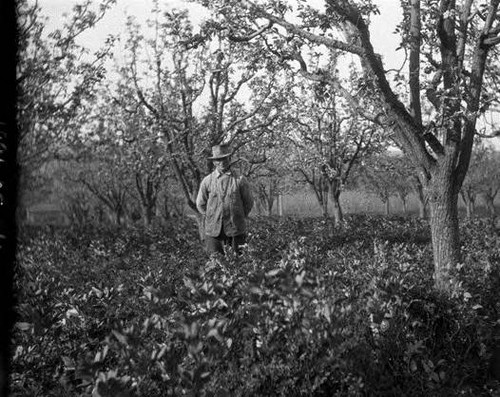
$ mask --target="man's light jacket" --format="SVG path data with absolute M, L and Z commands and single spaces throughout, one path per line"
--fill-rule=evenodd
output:
M 250 187 L 245 177 L 236 175 L 234 172 L 221 173 L 217 170 L 215 170 L 203 179 L 199 190 L 196 202 L 198 211 L 205 216 L 205 234 L 212 237 L 218 237 L 222 230 L 225 235 L 232 237 L 246 233 L 246 220 L 253 206 L 253 199 L 251 194 Z

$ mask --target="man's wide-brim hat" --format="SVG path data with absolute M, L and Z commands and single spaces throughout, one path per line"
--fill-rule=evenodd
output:
M 212 156 L 207 159 L 214 160 L 218 160 L 226 158 L 231 156 L 232 154 L 229 145 L 225 144 L 220 144 L 222 145 L 216 145 L 212 147 Z

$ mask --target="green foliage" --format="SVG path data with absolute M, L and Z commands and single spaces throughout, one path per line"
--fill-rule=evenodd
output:
M 39 3 L 22 0 L 16 3 L 19 27 L 18 36 L 19 59 L 17 65 L 17 76 L 18 98 L 17 108 L 19 123 L 19 149 L 18 162 L 25 173 L 34 172 L 43 164 L 56 156 L 66 156 L 67 145 L 75 136 L 86 116 L 87 106 L 94 99 L 96 86 L 105 76 L 104 64 L 110 54 L 112 39 L 108 39 L 103 48 L 90 56 L 88 49 L 77 43 L 76 38 L 93 27 L 102 19 L 105 13 L 116 2 L 112 0 L 102 1 L 99 10 L 95 10 L 90 0 L 74 6 L 70 16 L 64 16 L 62 28 L 46 33 L 45 28 L 46 21 L 42 16 Z
M 487 364 L 498 333 L 498 290 L 500 282 L 500 239 L 492 226 L 477 220 L 463 225 L 465 260 L 455 271 L 458 282 L 451 297 L 444 297 L 432 292 L 432 257 L 428 226 L 421 220 L 371 217 L 352 217 L 348 223 L 334 227 L 328 220 L 254 219 L 247 248 L 242 256 L 205 260 L 194 225 L 181 224 L 161 229 L 27 229 L 21 230 L 17 272 L 18 314 L 14 335 L 11 387 L 13 396 L 162 396 L 175 395 L 206 396 L 386 396 L 497 395 L 500 386 L 487 378 Z

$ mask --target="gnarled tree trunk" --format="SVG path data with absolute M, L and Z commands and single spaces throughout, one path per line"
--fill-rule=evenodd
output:
M 443 172 L 444 165 L 441 165 L 432 176 L 428 186 L 428 194 L 430 210 L 430 224 L 434 261 L 434 275 L 435 285 L 438 290 L 445 291 L 449 291 L 451 279 L 450 274 L 450 269 L 461 261 L 458 216 L 458 196 L 459 192 L 456 186 L 454 186 L 452 177 L 449 173 Z
M 470 219 L 474 216 L 475 208 L 475 196 L 471 191 L 462 189 L 460 193 L 466 208 L 466 215 L 468 219 Z
M 321 205 L 322 213 L 325 218 L 327 218 L 329 214 L 328 211 L 328 196 L 327 194 L 323 194 L 321 199 L 319 199 L 320 205 Z
M 339 225 L 343 220 L 343 213 L 340 202 L 340 193 L 341 195 L 340 181 L 336 180 L 332 180 L 334 181 L 330 181 L 330 195 L 332 200 L 333 212 L 334 221 L 335 225 Z
M 427 206 L 428 202 L 423 186 L 419 183 L 418 183 L 416 187 L 416 190 L 419 208 L 419 216 L 422 220 L 423 219 L 427 218 L 428 214 Z
M 486 207 L 488 211 L 489 216 L 493 218 L 496 217 L 496 209 L 494 203 L 494 199 L 496 195 L 497 194 L 493 195 L 488 193 L 484 193 L 483 195 L 483 199 L 485 203 Z
M 390 201 L 389 197 L 388 197 L 383 200 L 384 203 L 385 215 L 388 216 L 390 215 Z
M 500 43 L 500 32 L 498 28 L 498 11 L 500 0 L 492 0 L 478 4 L 483 7 L 476 26 L 470 24 L 477 14 L 469 0 L 461 3 L 451 0 L 443 0 L 435 2 L 423 2 L 416 0 L 404 2 L 409 16 L 405 21 L 402 31 L 408 39 L 403 45 L 409 52 L 409 106 L 403 104 L 389 84 L 381 57 L 375 53 L 371 40 L 368 19 L 353 1 L 328 1 L 328 17 L 341 18 L 342 24 L 337 26 L 345 36 L 346 40 L 325 34 L 317 34 L 276 14 L 250 0 L 239 1 L 254 23 L 257 18 L 266 18 L 270 24 L 250 36 L 249 40 L 261 34 L 272 35 L 276 32 L 270 28 L 277 24 L 292 34 L 312 44 L 359 55 L 365 74 L 370 77 L 377 91 L 373 98 L 380 113 L 372 114 L 364 107 L 327 73 L 313 73 L 298 50 L 290 47 L 281 59 L 291 59 L 298 62 L 302 75 L 325 84 L 329 83 L 343 92 L 347 100 L 367 118 L 392 130 L 394 140 L 410 160 L 419 174 L 419 179 L 428 192 L 431 211 L 431 227 L 434 256 L 436 288 L 447 293 L 451 292 L 449 269 L 460 262 L 460 249 L 458 225 L 458 194 L 469 166 L 476 130 L 477 117 L 483 110 L 484 101 L 482 90 L 489 52 L 492 48 Z M 438 115 L 430 123 L 423 123 L 421 99 L 425 97 L 421 87 L 425 87 L 425 96 Z M 420 54 L 423 44 L 430 44 L 437 57 L 428 63 Z M 422 25 L 421 4 L 425 5 L 424 12 L 436 11 L 436 17 Z M 433 75 L 424 84 L 420 80 L 425 62 Z M 227 18 L 227 23 L 236 30 L 240 29 L 241 21 Z M 436 40 L 428 41 L 429 34 Z
M 441 198 L 431 203 L 431 232 L 433 248 L 435 268 L 435 273 L 434 278 L 438 289 L 443 290 L 448 290 L 450 280 L 449 275 L 450 267 L 460 262 L 460 248 L 457 217 L 455 205 L 446 199 Z

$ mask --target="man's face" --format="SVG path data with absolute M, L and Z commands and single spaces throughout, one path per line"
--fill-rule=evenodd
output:
M 220 172 L 225 172 L 229 169 L 230 163 L 230 157 L 228 157 L 221 159 L 217 160 L 213 160 L 214 165 L 216 169 Z

